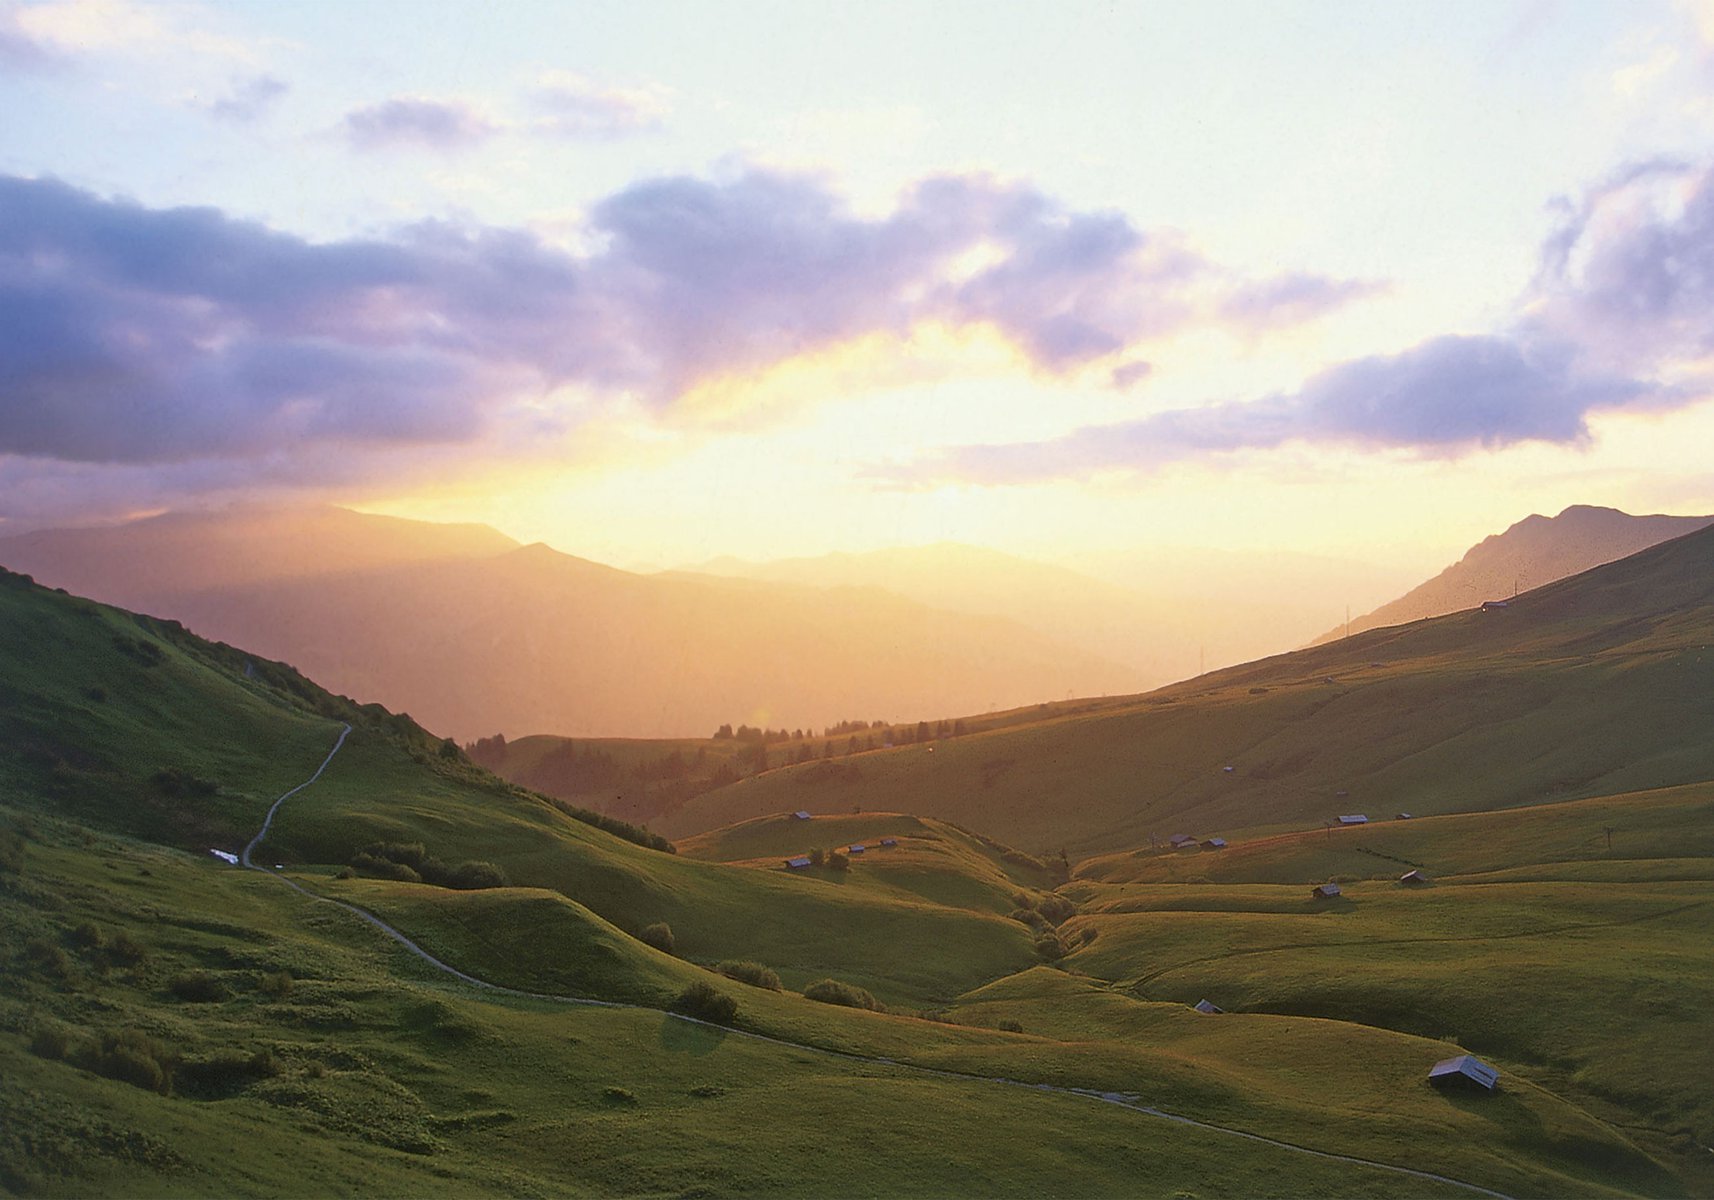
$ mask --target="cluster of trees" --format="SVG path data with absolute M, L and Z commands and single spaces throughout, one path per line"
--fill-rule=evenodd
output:
M 865 740 L 865 749 L 875 749 L 874 732 L 881 733 L 884 744 L 907 744 L 964 735 L 966 731 L 963 720 L 920 721 L 913 727 L 908 724 L 892 725 L 885 721 L 844 720 L 827 727 L 818 735 L 811 729 L 779 730 L 722 724 L 712 736 L 714 740 L 729 740 L 766 745 L 837 737 L 862 733 L 872 733 Z M 855 753 L 858 746 L 857 737 L 850 736 L 848 753 Z
M 436 886 L 464 890 L 475 890 L 509 886 L 509 880 L 502 869 L 489 862 L 474 860 L 448 864 L 428 854 L 422 843 L 375 842 L 353 855 L 349 861 L 352 868 L 369 875 L 406 882 L 425 882 Z

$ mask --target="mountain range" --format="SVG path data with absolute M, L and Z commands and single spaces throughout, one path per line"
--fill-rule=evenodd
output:
M 509 538 L 482 526 L 444 526 L 325 508 L 308 512 L 255 510 L 163 515 L 112 528 L 38 532 L 0 541 L 0 563 L 76 593 L 184 622 L 210 636 L 291 662 L 337 691 L 408 711 L 433 729 L 467 740 L 497 732 L 643 736 L 706 735 L 723 723 L 826 725 L 845 719 L 907 719 L 1012 706 L 1041 696 L 1135 691 L 1137 672 L 999 617 L 943 611 L 873 587 L 822 588 L 709 577 L 637 575 Z
M 1403 624 L 1479 606 L 1484 601 L 1503 599 L 1613 561 L 1714 523 L 1714 516 L 1631 515 L 1608 507 L 1573 505 L 1552 518 L 1534 514 L 1473 546 L 1459 561 L 1402 596 L 1319 637 L 1316 644 L 1368 629 Z

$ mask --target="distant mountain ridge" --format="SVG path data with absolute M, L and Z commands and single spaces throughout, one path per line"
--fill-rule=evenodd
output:
M 340 692 L 408 712 L 436 732 L 467 740 L 493 733 L 628 736 L 706 736 L 723 722 L 814 727 L 852 718 L 914 720 L 1033 702 L 1043 696 L 1139 690 L 1136 672 L 998 617 L 945 612 L 871 588 L 828 589 L 729 579 L 637 575 L 536 545 L 523 546 L 484 526 L 446 526 L 328 509 L 292 512 L 239 509 L 221 513 L 169 515 L 98 530 L 43 531 L 0 541 L 0 563 L 54 586 L 183 622 L 199 633 L 290 662 Z
M 1533 514 L 1472 547 L 1461 560 L 1399 598 L 1316 639 L 1317 645 L 1369 629 L 1397 625 L 1476 607 L 1485 601 L 1503 599 L 1626 557 L 1641 550 L 1714 524 L 1714 516 L 1631 515 L 1609 507 L 1572 505 L 1553 518 Z

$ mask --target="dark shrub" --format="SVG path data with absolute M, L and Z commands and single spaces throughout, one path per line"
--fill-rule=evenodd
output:
M 638 935 L 638 939 L 647 945 L 668 954 L 674 953 L 675 939 L 670 926 L 664 922 L 657 922 L 644 927 Z
M 1037 911 L 1051 923 L 1056 926 L 1078 913 L 1077 904 L 1064 897 L 1053 893 L 1042 897 L 1036 906 Z
M 107 698 L 107 694 L 103 688 L 99 686 L 90 686 L 83 689 L 83 695 L 92 702 L 99 703 L 104 703 Z
M 263 994 L 275 998 L 284 998 L 290 995 L 293 989 L 295 981 L 290 971 L 281 971 L 264 974 L 260 982 L 259 989 Z
M 229 992 L 224 983 L 213 975 L 205 971 L 193 971 L 179 974 L 168 983 L 168 989 L 178 1000 L 194 1003 L 218 1002 L 228 998 Z
M 738 1007 L 736 1000 L 705 981 L 697 981 L 685 988 L 670 1004 L 670 1011 L 702 1020 L 722 1024 L 731 1024 L 737 1016 Z
M 10 828 L 0 828 L 0 872 L 17 873 L 23 869 L 25 850 L 25 838 L 18 830 Z
M 370 861 L 386 861 L 419 869 L 427 856 L 426 847 L 421 843 L 375 842 L 366 847 L 351 859 L 353 865 L 363 866 L 358 859 L 366 859 Z
M 99 949 L 105 945 L 106 939 L 101 929 L 92 922 L 85 921 L 74 928 L 68 936 L 72 945 L 81 949 Z
M 633 1093 L 626 1089 L 614 1086 L 604 1088 L 602 1095 L 604 1101 L 610 1104 L 628 1106 L 634 1106 L 639 1103 L 638 1098 Z
M 997 1026 L 1000 1031 L 1016 1033 L 1020 1033 L 1024 1032 L 1023 1026 L 1018 1021 L 1011 1019 L 1000 1020 Z
M 170 1093 L 172 1059 L 161 1044 L 137 1029 L 128 1028 L 103 1035 L 99 1043 L 91 1042 L 80 1045 L 72 1058 L 76 1065 L 92 1070 L 104 1076 L 164 1094 Z
M 444 887 L 465 890 L 475 890 L 510 886 L 509 878 L 501 868 L 491 862 L 469 860 L 430 874 L 426 870 L 424 874 L 425 881 Z
M 826 866 L 831 870 L 844 872 L 849 870 L 850 862 L 849 857 L 844 853 L 838 850 L 830 850 L 826 856 Z
M 731 979 L 757 987 L 777 991 L 783 989 L 778 974 L 762 964 L 751 961 L 737 960 L 725 960 L 718 965 L 717 970 L 723 975 Z
M 360 852 L 352 860 L 352 866 L 367 876 L 394 881 L 415 883 L 422 882 L 422 878 L 415 869 L 408 865 Z
M 164 795 L 176 797 L 205 797 L 215 795 L 219 786 L 213 781 L 201 777 L 188 770 L 178 767 L 164 767 L 157 770 L 150 778 L 151 784 Z
M 106 948 L 107 959 L 113 964 L 123 966 L 136 966 L 142 964 L 148 957 L 146 948 L 133 939 L 129 933 L 122 931 L 115 936 Z
M 1055 961 L 1063 957 L 1067 951 L 1065 945 L 1055 933 L 1049 932 L 1042 934 L 1035 939 L 1034 948 L 1039 957 L 1048 961 Z
M 39 1025 L 33 1034 L 30 1047 L 32 1052 L 42 1058 L 56 1061 L 65 1059 L 70 1052 L 73 1044 L 73 1034 L 70 1029 L 57 1023 Z
M 74 964 L 62 948 L 41 938 L 33 938 L 26 942 L 22 957 L 42 976 L 63 983 L 69 982 L 75 974 Z
M 1082 945 L 1086 946 L 1092 943 L 1098 935 L 1098 931 L 1093 926 L 1086 926 L 1080 930 L 1078 935 Z
M 805 997 L 819 1002 L 880 1012 L 886 1012 L 885 1006 L 865 989 L 832 979 L 823 979 L 811 983 L 802 991 Z
M 185 1091 L 201 1096 L 218 1097 L 235 1094 L 256 1081 L 277 1076 L 281 1071 L 281 1064 L 268 1049 L 248 1054 L 233 1050 L 221 1051 L 209 1057 L 182 1062 L 174 1072 L 175 1079 Z
M 1046 919 L 1038 912 L 1031 908 L 1016 908 L 1009 915 L 1010 919 L 1023 923 L 1039 934 L 1048 931 L 1051 927 Z

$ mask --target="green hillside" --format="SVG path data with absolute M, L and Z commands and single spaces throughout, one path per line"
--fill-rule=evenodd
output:
M 1411 936 L 1460 930 L 1468 956 L 1495 952 L 1533 912 L 1571 935 L 1541 939 L 1539 966 L 1478 1013 L 1451 960 L 1413 978 L 1408 954 L 1381 955 L 1388 1005 L 1351 986 L 1351 946 L 1309 939 L 1303 964 L 1261 936 L 1231 949 L 1286 954 L 1278 969 L 1252 970 L 1262 953 L 1228 953 L 1194 922 L 1306 905 L 1299 884 L 1075 881 L 1051 893 L 1054 868 L 941 822 L 878 812 L 726 829 L 674 854 L 623 838 L 481 771 L 406 719 L 330 696 L 283 666 L 5 576 L 0 591 L 0 964 L 0 1187 L 13 1194 L 858 1194 L 1431 1195 L 1677 1195 L 1706 1190 L 1709 1127 L 1688 1066 L 1647 1076 L 1642 1065 L 1695 1033 L 1708 952 L 1694 930 L 1697 878 L 1662 879 L 1618 904 L 1584 881 L 1437 882 L 1434 897 L 1464 892 L 1464 909 L 1373 903 L 1358 883 L 1349 906 L 1304 919 Z M 465 891 L 347 868 L 356 851 L 421 843 L 418 865 L 488 863 L 511 884 Z M 900 845 L 818 874 L 787 872 L 770 857 L 804 825 L 850 840 L 896 836 Z M 1498 1097 L 1461 1099 L 1426 1086 L 1427 1066 L 1465 1047 L 1491 1053 L 1506 1081 Z M 1626 1021 L 1618 970 L 1590 965 L 1637 929 L 1660 1022 Z M 327 761 L 323 775 L 282 802 L 262 858 L 285 878 L 225 865 L 206 851 L 243 846 L 273 802 Z M 691 1024 L 661 1012 L 698 983 L 737 1002 L 730 1027 Z M 887 1013 L 817 1003 L 796 993 L 824 975 L 873 992 Z M 516 993 L 461 982 L 326 898 L 361 906 L 458 970 Z M 735 958 L 776 970 L 782 989 L 739 983 L 708 968 Z M 1184 1004 L 1203 985 L 1247 1013 L 1205 1019 Z M 1505 837 L 1518 853 L 1484 871 L 1545 869 L 1528 836 Z M 672 954 L 635 937 L 657 921 L 673 928 Z M 1540 985 L 1567 989 L 1553 1009 L 1526 1002 Z M 1579 974 L 1599 980 L 1578 1012 Z M 520 993 L 601 999 L 605 1008 Z
M 1503 610 L 1468 612 L 1389 629 L 1215 673 L 1125 702 L 1048 708 L 1031 724 L 855 757 L 853 771 L 834 776 L 798 766 L 701 796 L 656 826 L 676 838 L 771 811 L 887 808 L 952 820 L 1036 854 L 1067 848 L 1074 859 L 1181 833 L 1210 836 L 1238 829 L 1319 827 L 1336 814 L 1450 813 L 1603 795 L 1714 778 L 1714 740 L 1706 736 L 1707 701 L 1714 683 L 1714 530 L 1704 530 L 1521 596 Z

